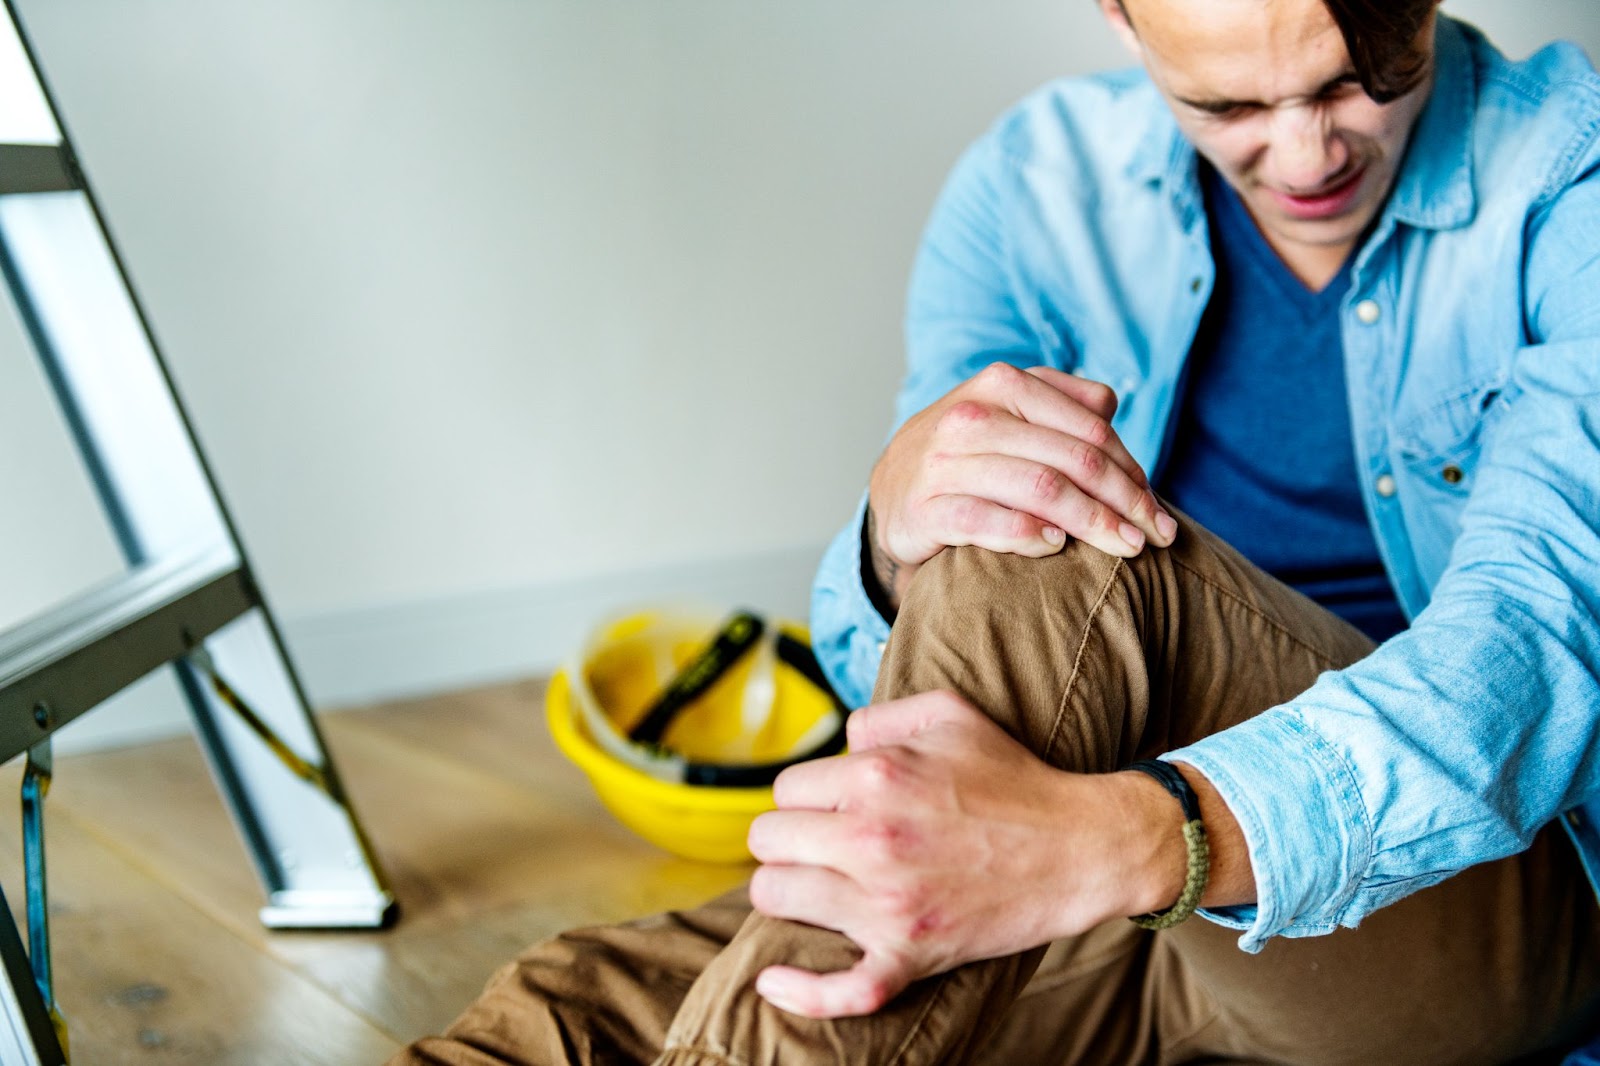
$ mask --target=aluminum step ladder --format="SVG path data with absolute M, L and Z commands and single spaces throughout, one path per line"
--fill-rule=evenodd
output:
M 342 787 L 278 632 L 46 85 L 13 0 L 6 0 L 0 27 L 0 272 L 60 405 L 130 569 L 125 574 L 0 634 L 0 763 L 24 756 L 23 812 L 28 950 L 0 895 L 0 1065 L 55 1066 L 66 1061 L 65 1030 L 54 1002 L 49 956 L 42 810 L 51 772 L 51 735 L 163 664 L 174 666 L 209 765 L 251 855 L 267 897 L 260 919 L 270 928 L 379 928 L 394 921 L 396 904 Z

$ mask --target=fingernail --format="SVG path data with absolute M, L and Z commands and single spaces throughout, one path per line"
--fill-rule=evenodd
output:
M 1145 534 L 1135 526 L 1125 522 L 1119 525 L 1119 533 L 1123 540 L 1136 550 L 1141 550 L 1146 542 Z
M 1164 511 L 1158 511 L 1155 518 L 1156 528 L 1163 538 L 1169 541 L 1173 539 L 1177 530 L 1177 524 L 1170 514 Z
M 1052 545 L 1058 547 L 1064 544 L 1066 539 L 1066 535 L 1064 531 L 1058 528 L 1046 526 L 1043 531 L 1043 535 L 1045 540 Z

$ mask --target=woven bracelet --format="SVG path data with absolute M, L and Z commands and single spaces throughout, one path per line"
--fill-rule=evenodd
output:
M 1148 930 L 1160 930 L 1173 927 L 1190 917 L 1198 907 L 1208 881 L 1210 864 L 1209 843 L 1200 814 L 1198 799 L 1188 782 L 1172 764 L 1155 760 L 1139 760 L 1125 768 L 1141 772 L 1153 778 L 1180 802 L 1185 820 L 1182 831 L 1186 848 L 1187 864 L 1185 883 L 1177 902 L 1165 911 L 1129 918 L 1135 925 Z

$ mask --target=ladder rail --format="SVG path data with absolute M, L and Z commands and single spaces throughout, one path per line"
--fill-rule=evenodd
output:
M 130 571 L 0 634 L 0 761 L 28 754 L 23 797 L 28 864 L 32 962 L 0 894 L 0 1061 L 54 1066 L 64 1061 L 65 1030 L 52 1027 L 44 876 L 43 796 L 50 777 L 50 736 L 164 663 L 173 665 L 211 771 L 246 844 L 268 898 L 260 919 L 272 928 L 377 928 L 393 922 L 396 902 L 338 775 L 275 621 L 251 570 L 242 542 L 75 150 L 13 0 L 0 0 L 0 60 L 33 77 L 39 143 L 0 143 L 0 273 L 51 386 Z

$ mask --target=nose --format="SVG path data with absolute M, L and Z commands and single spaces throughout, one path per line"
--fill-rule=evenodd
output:
M 1349 162 L 1348 148 L 1337 134 L 1327 108 L 1313 102 L 1278 109 L 1273 115 L 1270 149 L 1275 182 L 1284 192 L 1301 195 L 1312 194 L 1322 190 Z

